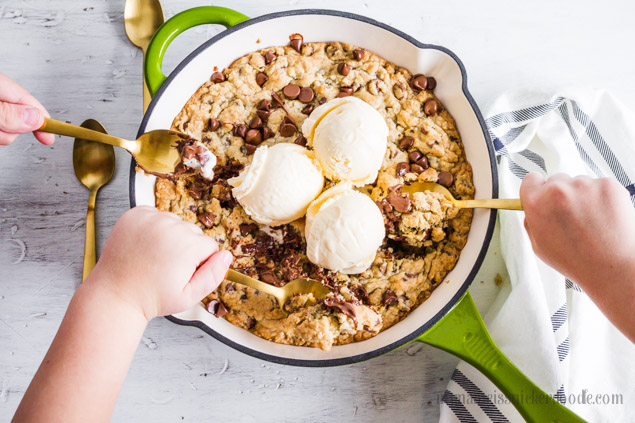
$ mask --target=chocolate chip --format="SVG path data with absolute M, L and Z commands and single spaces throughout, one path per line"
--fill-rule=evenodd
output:
M 301 52 L 302 47 L 303 43 L 303 39 L 302 35 L 298 34 L 293 34 L 289 36 L 290 40 L 290 41 L 289 45 L 294 49 L 299 52 Z
M 298 98 L 302 103 L 310 103 L 314 98 L 314 92 L 312 88 L 308 87 L 303 87 L 300 91 Z
M 284 104 L 283 101 L 277 93 L 274 92 L 270 95 L 272 95 L 273 102 L 272 104 L 272 108 L 280 108 L 280 107 L 284 108 Z
M 249 126 L 250 128 L 255 129 L 259 129 L 263 127 L 263 122 L 261 118 L 262 117 L 256 116 L 250 121 Z
M 274 133 L 269 127 L 265 126 L 262 128 L 262 132 L 263 140 L 266 140 L 274 136 Z
M 199 214 L 197 217 L 200 222 L 207 228 L 211 228 L 214 224 L 213 220 L 214 216 L 213 214 L 209 212 L 204 212 L 206 213 Z
M 280 135 L 284 137 L 288 137 L 293 136 L 296 132 L 297 130 L 294 124 L 284 123 L 280 128 Z
M 418 174 L 422 173 L 425 169 L 421 166 L 415 163 L 414 163 L 410 165 L 410 170 L 415 173 Z
M 196 148 L 192 146 L 188 145 L 183 148 L 182 157 L 185 159 L 193 159 L 196 154 Z
M 235 287 L 233 283 L 226 283 L 225 288 L 225 292 L 233 292 L 235 291 Z
M 398 177 L 403 176 L 410 171 L 410 165 L 406 162 L 400 162 L 402 163 L 398 163 L 396 169 L 396 176 Z
M 267 99 L 262 99 L 257 106 L 257 109 L 260 110 L 270 111 L 271 109 L 271 102 Z
M 382 301 L 385 306 L 389 306 L 393 304 L 398 303 L 398 297 L 392 290 L 388 289 L 384 292 L 383 296 Z
M 406 150 L 410 149 L 414 144 L 414 138 L 410 136 L 404 136 L 399 142 L 399 148 Z
M 249 129 L 246 134 L 245 139 L 246 142 L 250 144 L 257 145 L 261 143 L 262 141 L 262 136 L 261 132 L 257 129 Z
M 405 96 L 405 89 L 404 84 L 400 83 L 395 83 L 393 86 L 393 94 L 396 98 L 400 100 L 401 99 Z
M 420 166 L 425 170 L 426 169 L 428 169 L 429 165 L 428 160 L 426 156 L 422 156 L 419 160 L 417 160 L 416 164 Z
M 208 312 L 214 315 L 216 314 L 216 309 L 218 308 L 218 304 L 221 303 L 217 300 L 212 300 L 207 304 L 206 308 Z
M 359 61 L 364 57 L 365 51 L 364 49 L 357 49 L 353 50 L 353 56 L 355 60 Z
M 294 84 L 290 84 L 283 88 L 283 93 L 287 98 L 292 99 L 296 99 L 299 95 L 301 91 L 300 87 L 298 85 Z
M 368 81 L 367 86 L 366 84 L 367 91 L 373 95 L 379 95 L 380 91 L 379 84 L 379 80 L 375 79 Z
M 433 77 L 427 77 L 427 89 L 429 90 L 433 90 L 436 88 L 437 84 L 437 82 L 435 78 Z
M 416 91 L 421 91 L 426 89 L 428 84 L 428 81 L 426 77 L 422 74 L 417 74 L 412 77 L 412 78 L 410 83 L 412 88 Z
M 321 105 L 325 104 L 327 101 L 328 100 L 324 97 L 322 97 L 318 100 L 318 104 Z
M 229 312 L 227 308 L 223 303 L 218 300 L 212 300 L 208 303 L 207 307 L 207 311 L 214 315 L 217 318 L 225 316 L 230 313 Z
M 254 223 L 248 224 L 243 223 L 239 225 L 239 229 L 242 237 L 249 235 L 258 229 L 258 225 Z
M 454 178 L 453 174 L 447 171 L 443 171 L 438 174 L 438 178 L 437 182 L 442 185 L 446 187 L 450 187 L 453 183 L 454 182 Z
M 220 121 L 216 120 L 218 119 L 210 118 L 208 121 L 206 130 L 209 131 L 216 131 L 220 126 Z
M 267 110 L 257 110 L 256 112 L 257 114 L 263 122 L 268 120 L 269 117 L 271 112 Z
M 175 168 L 174 175 L 176 176 L 181 175 L 189 171 L 187 167 L 181 162 L 177 164 L 177 165 Z
M 350 96 L 353 92 L 353 87 L 351 86 L 342 86 L 341 88 L 340 86 L 340 91 L 342 91 L 348 93 Z
M 209 161 L 210 155 L 206 154 L 207 150 L 206 148 L 202 146 L 198 146 L 196 149 L 196 156 L 201 166 L 203 166 Z
M 256 76 L 256 83 L 260 86 L 261 86 L 268 80 L 268 76 L 264 73 L 263 72 L 259 72 Z
M 386 198 L 390 204 L 394 207 L 394 209 L 402 213 L 409 213 L 412 208 L 412 201 L 407 196 L 403 197 L 396 192 L 391 192 Z
M 250 330 L 254 328 L 256 324 L 256 319 L 250 316 L 245 320 L 245 325 L 248 330 Z
M 197 213 L 198 211 L 198 207 L 195 205 L 190 205 L 189 208 L 190 211 L 194 213 Z
M 279 285 L 280 283 L 279 279 L 278 279 L 275 274 L 272 270 L 268 270 L 263 272 L 260 274 L 260 279 L 264 282 L 271 284 L 275 286 Z
M 245 146 L 244 144 L 245 152 L 247 155 L 251 155 L 255 152 L 258 147 L 256 145 L 252 145 L 252 144 L 246 143 Z
M 243 124 L 237 124 L 239 125 L 234 125 L 233 131 L 233 135 L 242 138 L 244 138 L 246 134 L 247 130 L 247 126 Z
M 439 105 L 436 99 L 430 99 L 425 102 L 424 107 L 424 112 L 429 116 L 438 113 L 439 109 Z
M 207 190 L 205 184 L 198 182 L 194 182 L 196 183 L 191 184 L 187 191 L 189 195 L 193 198 L 197 200 L 199 200 L 203 197 Z
M 421 152 L 417 151 L 413 151 L 409 153 L 408 156 L 411 162 L 415 163 L 424 156 L 423 155 Z
M 347 76 L 350 72 L 350 65 L 349 65 L 346 63 L 340 63 L 337 68 L 338 73 L 343 76 Z
M 211 77 L 212 82 L 217 83 L 223 82 L 225 79 L 225 75 L 221 72 L 214 72 Z
M 352 95 L 353 91 L 353 87 L 349 86 L 342 86 L 341 88 L 340 86 L 340 91 L 338 95 L 335 97 L 339 98 L 346 97 Z
M 294 143 L 301 146 L 306 146 L 307 142 L 306 138 L 304 136 L 300 136 L 294 140 Z
M 314 110 L 314 107 L 311 103 L 303 108 L 301 112 L 306 115 L 310 115 L 313 110 Z
M 381 204 L 381 208 L 385 214 L 391 214 L 393 210 L 393 206 L 384 199 L 380 204 Z M 387 217 L 391 218 L 395 216 L 394 215 L 390 216 Z
M 351 288 L 351 290 L 359 300 L 363 303 L 368 305 L 370 304 L 370 300 L 368 294 L 368 293 L 364 286 L 360 285 L 356 285 Z
M 337 299 L 333 297 L 329 297 L 324 300 L 324 305 L 333 310 L 336 310 L 343 313 L 356 320 L 356 315 L 355 308 L 350 304 L 346 302 Z
M 269 64 L 276 59 L 277 56 L 271 51 L 267 51 L 264 56 L 265 62 L 265 64 Z

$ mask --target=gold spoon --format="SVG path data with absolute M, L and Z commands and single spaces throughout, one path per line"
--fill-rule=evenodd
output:
M 324 299 L 331 291 L 328 287 L 313 279 L 300 278 L 292 280 L 282 287 L 277 287 L 257 280 L 236 271 L 230 269 L 225 278 L 230 281 L 241 284 L 266 293 L 275 297 L 278 301 L 280 309 L 284 312 L 283 307 L 289 299 L 295 295 L 306 294 L 311 293 L 317 299 Z
M 124 22 L 126 34 L 131 42 L 136 46 L 142 49 L 145 61 L 146 50 L 155 32 L 164 22 L 164 17 L 161 5 L 159 0 L 126 0 L 124 8 Z M 143 79 L 143 109 L 145 113 L 151 99 L 144 77 Z
M 135 141 L 131 141 L 49 118 L 45 118 L 44 123 L 39 131 L 80 138 L 120 147 L 132 154 L 139 166 L 147 172 L 161 177 L 174 172 L 176 166 L 180 163 L 181 159 L 179 152 L 176 148 L 178 141 L 190 139 L 188 135 L 169 130 L 156 130 L 145 133 Z
M 411 195 L 416 192 L 429 191 L 435 192 L 441 194 L 447 199 L 452 202 L 455 208 L 485 208 L 498 209 L 519 210 L 523 210 L 522 204 L 520 199 L 489 199 L 467 200 L 458 200 L 454 198 L 449 190 L 440 184 L 429 182 L 415 182 L 410 185 L 404 185 L 401 190 Z
M 80 182 L 89 189 L 89 196 L 86 223 L 86 231 L 82 283 L 94 267 L 96 262 L 95 229 L 95 205 L 98 190 L 110 181 L 115 168 L 115 159 L 114 150 L 112 146 L 99 143 L 76 137 L 73 148 L 73 165 L 75 173 Z M 105 129 L 97 120 L 89 119 L 82 123 L 82 127 L 95 131 L 106 133 Z

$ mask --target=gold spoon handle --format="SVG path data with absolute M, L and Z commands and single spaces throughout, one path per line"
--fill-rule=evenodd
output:
M 227 274 L 225 278 L 230 281 L 241 284 L 266 293 L 275 297 L 281 300 L 284 298 L 284 294 L 281 289 L 260 281 L 259 281 L 248 276 L 230 269 Z
M 152 99 L 150 95 L 149 90 L 145 81 L 145 78 L 143 78 L 143 112 L 145 113 Z
M 39 131 L 79 138 L 111 145 L 122 148 L 133 154 L 137 153 L 138 147 L 136 142 L 116 137 L 96 131 L 45 117 L 43 125 L 37 130 Z
M 487 208 L 496 209 L 519 210 L 523 210 L 522 204 L 520 199 L 479 199 L 475 200 L 468 200 L 460 201 L 462 208 Z
M 86 224 L 86 232 L 84 254 L 84 261 L 83 265 L 82 282 L 86 279 L 96 264 L 96 253 L 95 230 L 95 205 L 98 188 L 92 188 L 89 193 L 89 197 Z

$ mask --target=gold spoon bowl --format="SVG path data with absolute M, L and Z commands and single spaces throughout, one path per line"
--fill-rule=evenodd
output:
M 230 269 L 225 278 L 230 281 L 244 285 L 271 295 L 277 299 L 280 309 L 284 312 L 284 306 L 288 300 L 295 295 L 308 294 L 313 294 L 314 298 L 319 300 L 324 298 L 332 291 L 327 287 L 314 279 L 300 278 L 292 280 L 282 287 L 276 287 L 267 283 L 260 281 L 238 272 Z
M 188 140 L 189 136 L 180 132 L 169 130 L 156 130 L 145 133 L 136 140 L 132 141 L 116 137 L 93 130 L 48 118 L 44 119 L 44 124 L 37 130 L 45 132 L 74 137 L 119 147 L 129 152 L 135 159 L 140 167 L 147 172 L 160 176 L 165 176 L 174 172 L 181 159 L 180 153 L 176 148 L 179 142 Z
M 445 187 L 439 184 L 430 182 L 415 182 L 410 185 L 404 185 L 401 190 L 411 195 L 417 192 L 429 191 L 438 193 L 442 195 L 447 199 L 452 202 L 455 208 L 487 208 L 496 209 L 519 210 L 523 210 L 522 204 L 520 199 L 488 199 L 466 200 L 459 200 L 455 199 L 449 190 Z

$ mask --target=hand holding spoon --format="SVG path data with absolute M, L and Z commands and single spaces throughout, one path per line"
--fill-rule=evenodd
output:
M 44 123 L 39 131 L 80 138 L 120 147 L 131 153 L 140 167 L 149 173 L 164 176 L 174 172 L 181 159 L 180 154 L 176 147 L 179 141 L 187 141 L 190 136 L 171 130 L 156 130 L 145 133 L 136 140 L 132 141 L 116 137 L 93 130 L 48 118 L 45 118 Z

